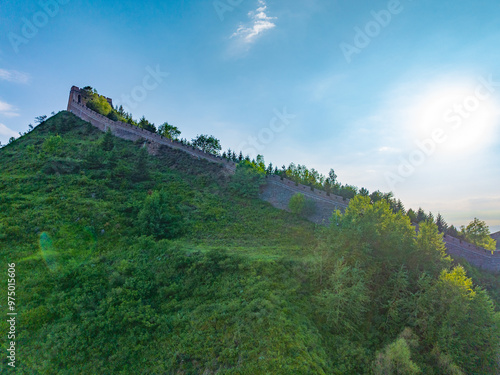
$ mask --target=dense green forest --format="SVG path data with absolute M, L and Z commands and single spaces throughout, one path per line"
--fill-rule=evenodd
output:
M 252 163 L 243 159 L 234 176 L 226 176 L 221 166 L 193 158 L 180 151 L 164 148 L 156 158 L 148 155 L 142 142 L 128 142 L 101 132 L 68 112 L 60 112 L 0 150 L 0 255 L 2 264 L 15 263 L 17 274 L 18 344 L 17 374 L 498 374 L 500 370 L 500 277 L 471 267 L 466 261 L 447 258 L 440 230 L 433 217 L 422 221 L 417 236 L 407 213 L 394 209 L 386 198 L 374 201 L 365 194 L 356 194 L 345 213 L 337 212 L 331 227 L 316 226 L 295 214 L 278 210 L 258 199 L 256 187 L 266 177 L 255 172 Z M 7 272 L 1 272 L 0 282 L 6 286 Z M 7 333 L 7 321 L 1 320 L 0 330 Z M 0 364 L 6 370 L 5 359 Z

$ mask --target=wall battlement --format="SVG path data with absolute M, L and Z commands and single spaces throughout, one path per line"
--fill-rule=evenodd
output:
M 72 86 L 69 97 L 67 110 L 96 127 L 103 132 L 110 130 L 114 135 L 120 138 L 133 141 L 143 139 L 149 143 L 149 150 L 152 154 L 161 145 L 180 150 L 185 152 L 196 158 L 220 164 L 230 173 L 234 173 L 236 169 L 236 163 L 204 152 L 193 147 L 188 146 L 130 124 L 112 120 L 87 108 L 82 97 L 80 88 Z M 267 176 L 267 182 L 261 191 L 260 198 L 280 209 L 288 210 L 288 203 L 293 194 L 300 193 L 316 202 L 316 212 L 310 219 L 314 222 L 320 224 L 328 224 L 333 212 L 337 209 L 344 211 L 349 204 L 349 200 L 342 197 L 330 194 L 316 189 L 312 190 L 309 186 L 298 184 L 290 180 L 273 175 Z M 487 250 L 465 242 L 450 236 L 445 235 L 443 239 L 446 245 L 448 253 L 452 256 L 463 258 L 475 266 L 494 272 L 500 272 L 500 252 L 491 253 Z M 111 99 L 107 98 L 108 102 L 112 103 Z

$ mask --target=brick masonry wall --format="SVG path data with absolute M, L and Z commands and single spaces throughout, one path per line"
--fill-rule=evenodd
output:
M 480 268 L 495 272 L 500 272 L 500 252 L 498 251 L 493 253 L 490 251 L 466 242 L 450 236 L 445 235 L 443 239 L 446 245 L 448 253 L 453 257 L 458 257 L 466 259 L 470 263 Z
M 175 149 L 179 149 L 189 154 L 194 157 L 217 163 L 223 163 L 228 170 L 233 171 L 236 169 L 236 163 L 228 161 L 220 157 L 206 153 L 192 147 L 187 146 L 159 135 L 126 123 L 111 120 L 91 110 L 82 104 L 73 101 L 68 105 L 68 110 L 85 121 L 89 122 L 100 130 L 105 132 L 109 129 L 114 135 L 120 138 L 132 141 L 136 141 L 142 139 L 149 143 L 148 150 L 154 154 L 157 149 L 155 145 L 164 145 Z
M 495 248 L 500 249 L 500 232 L 496 232 L 496 233 L 491 234 L 491 236 L 496 242 L 497 240 L 497 247 Z
M 147 143 L 149 152 L 153 154 L 157 153 L 160 145 L 164 145 L 172 148 L 181 150 L 196 158 L 203 159 L 216 163 L 223 164 L 228 173 L 233 173 L 236 169 L 236 163 L 201 151 L 129 124 L 111 120 L 91 110 L 77 100 L 80 89 L 73 85 L 70 94 L 67 110 L 104 132 L 110 129 L 113 134 L 120 138 L 132 141 L 142 139 Z M 309 219 L 318 224 L 327 225 L 336 209 L 343 211 L 347 208 L 350 201 L 339 196 L 329 195 L 322 191 L 316 190 L 312 191 L 309 186 L 299 184 L 287 179 L 282 179 L 278 176 L 272 175 L 267 177 L 266 183 L 261 190 L 259 197 L 279 209 L 288 210 L 288 204 L 291 197 L 299 192 L 316 203 L 316 212 Z M 445 236 L 444 240 L 449 254 L 453 257 L 460 257 L 465 259 L 475 266 L 494 272 L 500 272 L 500 251 L 493 254 L 491 252 L 449 236 Z
M 350 201 L 334 195 L 329 196 L 324 192 L 316 190 L 312 192 L 309 186 L 298 184 L 286 179 L 281 180 L 280 177 L 272 175 L 267 177 L 267 183 L 261 188 L 260 198 L 270 203 L 275 207 L 284 210 L 288 210 L 288 204 L 292 196 L 298 193 L 303 194 L 306 198 L 314 201 L 316 205 L 316 209 L 314 214 L 308 217 L 308 219 L 318 224 L 329 224 L 333 212 L 337 209 L 344 211 L 347 207 Z

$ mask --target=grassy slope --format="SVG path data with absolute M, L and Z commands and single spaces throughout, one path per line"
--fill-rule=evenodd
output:
M 162 157 L 149 159 L 150 181 L 133 182 L 133 168 L 140 146 L 117 138 L 111 159 L 98 169 L 90 170 L 85 165 L 86 153 L 102 134 L 69 113 L 61 112 L 25 136 L 1 150 L 0 203 L 1 264 L 17 263 L 18 280 L 19 344 L 23 349 L 19 357 L 20 373 L 82 373 L 106 372 L 162 373 L 173 368 L 191 373 L 228 368 L 228 373 L 254 373 L 260 371 L 306 373 L 312 371 L 319 373 L 328 369 L 328 361 L 316 328 L 308 316 L 308 305 L 297 291 L 302 287 L 294 270 L 305 256 L 304 249 L 314 243 L 314 228 L 310 223 L 297 219 L 258 200 L 244 200 L 228 193 L 225 179 L 218 166 L 192 159 L 182 153 L 167 150 Z M 136 224 L 137 214 L 149 191 L 164 188 L 182 202 L 188 224 L 182 238 L 157 243 L 150 238 L 143 238 Z M 45 139 L 56 134 L 62 134 L 63 144 L 54 151 L 43 151 Z M 1 281 L 4 286 L 5 276 L 2 272 Z

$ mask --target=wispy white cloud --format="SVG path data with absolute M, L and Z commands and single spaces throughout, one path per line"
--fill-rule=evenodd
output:
M 7 139 L 11 137 L 17 137 L 18 135 L 19 134 L 9 128 L 5 125 L 1 123 L 0 124 L 0 137 L 3 138 Z
M 20 115 L 17 112 L 17 108 L 16 108 L 10 104 L 2 101 L 0 99 L 0 115 L 2 115 L 8 117 L 16 117 Z
M 398 152 L 401 151 L 396 148 L 387 146 L 383 146 L 378 149 L 378 152 L 383 153 L 391 153 Z
M 253 43 L 261 34 L 268 30 L 272 29 L 277 25 L 273 22 L 278 18 L 276 17 L 271 17 L 266 14 L 267 6 L 264 0 L 258 0 L 258 8 L 254 11 L 249 12 L 248 15 L 250 22 L 246 24 L 240 24 L 236 32 L 232 34 L 231 38 L 236 38 L 243 43 L 248 45 Z
M 20 71 L 1 69 L 0 67 L 0 80 L 2 80 L 15 83 L 22 83 L 24 84 L 28 82 L 30 77 L 27 73 L 19 72 Z

